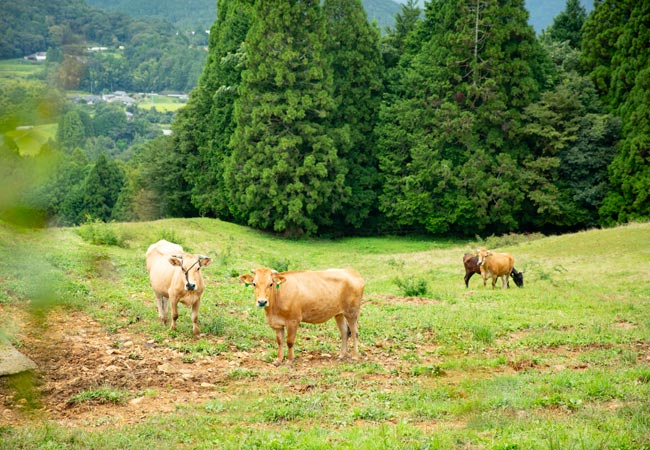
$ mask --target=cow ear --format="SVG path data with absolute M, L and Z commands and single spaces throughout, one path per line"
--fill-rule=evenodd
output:
M 182 266 L 182 258 L 181 258 L 177 256 L 170 256 L 169 261 L 171 265 L 178 266 Z
M 207 266 L 211 264 L 212 263 L 212 259 L 208 257 L 203 255 L 199 255 L 200 266 Z
M 251 284 L 253 284 L 253 276 L 249 274 L 244 274 L 239 277 L 240 284 L 246 284 L 247 286 Z
M 283 276 L 276 274 L 274 274 L 273 277 L 273 281 L 276 285 L 278 287 L 285 282 L 286 282 L 286 278 Z

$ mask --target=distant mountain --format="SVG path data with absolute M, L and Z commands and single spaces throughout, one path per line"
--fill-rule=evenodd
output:
M 538 34 L 539 33 L 552 24 L 555 17 L 565 9 L 566 5 L 566 0 L 525 0 L 525 4 L 530 14 L 529 22 Z M 593 0 L 581 0 L 581 4 L 585 7 L 588 13 L 593 9 Z M 420 7 L 423 8 L 425 0 L 419 0 Z M 407 3 L 408 0 L 395 0 L 399 3 Z
M 153 17 L 166 20 L 174 24 L 181 30 L 208 30 L 216 19 L 216 0 L 186 0 L 182 2 L 175 0 L 86 0 L 88 4 L 105 10 L 124 13 L 132 17 L 142 18 Z M 395 14 L 401 10 L 399 4 L 392 0 L 361 0 L 370 21 L 376 20 L 381 29 L 393 25 Z
M 530 14 L 529 22 L 534 28 L 537 33 L 539 33 L 546 28 L 553 24 L 554 18 L 566 9 L 566 0 L 525 0 L 526 6 Z M 580 2 L 586 9 L 588 14 L 593 8 L 593 0 L 581 0 Z

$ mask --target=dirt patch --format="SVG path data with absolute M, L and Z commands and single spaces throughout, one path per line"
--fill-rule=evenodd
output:
M 29 418 L 54 420 L 63 425 L 86 426 L 121 425 L 141 422 L 151 415 L 175 411 L 178 406 L 204 403 L 212 399 L 228 400 L 234 393 L 249 389 L 250 382 L 259 387 L 281 383 L 289 390 L 300 393 L 310 389 L 303 380 L 313 378 L 322 367 L 340 364 L 336 354 L 316 353 L 301 351 L 290 371 L 265 362 L 268 350 L 264 345 L 250 352 L 233 350 L 217 356 L 202 356 L 189 358 L 186 353 L 173 349 L 175 343 L 166 341 L 159 344 L 143 333 L 122 330 L 116 333 L 109 333 L 97 322 L 82 312 L 55 310 L 49 313 L 44 322 L 39 322 L 19 308 L 0 305 L 0 320 L 8 319 L 21 324 L 16 338 L 21 344 L 21 350 L 37 364 L 32 383 L 38 401 L 32 402 L 24 392 L 17 392 L 9 377 L 0 378 L 0 424 L 17 425 Z M 385 355 L 381 345 L 368 344 L 360 361 L 380 361 L 387 373 L 372 383 L 392 384 L 391 370 L 399 370 L 404 363 L 397 355 Z M 88 391 L 103 390 L 115 390 L 126 395 L 117 403 L 95 400 L 74 401 L 75 396 Z M 218 337 L 204 337 L 218 344 Z M 246 375 L 250 373 L 256 374 L 252 380 Z

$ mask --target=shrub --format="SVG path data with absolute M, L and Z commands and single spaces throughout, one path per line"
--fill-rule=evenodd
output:
M 276 270 L 279 272 L 283 272 L 288 271 L 291 264 L 291 262 L 289 259 L 279 258 L 270 258 L 272 259 L 267 259 L 264 263 L 266 266 Z
M 427 281 L 421 278 L 409 278 L 403 279 L 399 277 L 394 278 L 394 282 L 398 287 L 403 295 L 409 297 L 413 297 L 426 296 L 429 292 L 428 284 Z
M 110 224 L 107 224 L 98 219 L 96 220 L 92 220 L 79 227 L 77 231 L 78 235 L 86 242 L 96 245 L 119 246 L 117 247 L 127 248 L 125 236 L 116 232 Z

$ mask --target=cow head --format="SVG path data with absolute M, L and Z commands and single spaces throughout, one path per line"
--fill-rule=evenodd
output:
M 282 283 L 286 282 L 286 278 L 276 271 L 269 268 L 260 268 L 251 271 L 251 274 L 244 274 L 239 277 L 240 283 L 254 286 L 254 294 L 258 307 L 263 308 L 269 306 L 269 302 L 274 294 L 273 289 L 278 289 Z
M 480 266 L 484 264 L 486 258 L 490 256 L 492 252 L 487 250 L 486 248 L 482 248 L 478 250 L 477 251 L 476 255 L 478 258 L 478 265 Z
M 192 255 L 187 254 L 183 255 L 173 255 L 169 257 L 169 263 L 180 268 L 184 275 L 186 280 L 185 289 L 189 291 L 194 291 L 197 285 L 197 281 L 201 278 L 200 268 L 208 265 L 212 262 L 211 258 L 201 255 Z
M 524 277 L 523 272 L 518 271 L 513 267 L 511 274 L 510 274 L 516 285 L 520 288 L 524 286 Z

